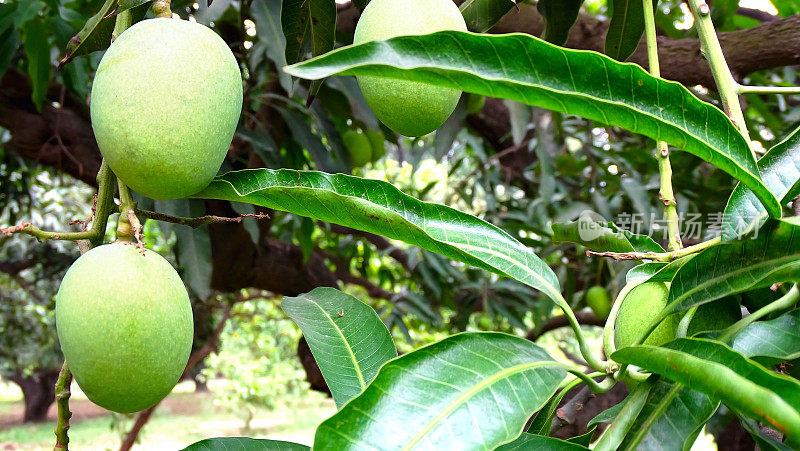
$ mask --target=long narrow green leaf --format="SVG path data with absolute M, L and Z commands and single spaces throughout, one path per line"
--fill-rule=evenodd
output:
M 786 204 L 800 193 L 800 127 L 787 138 L 773 147 L 757 163 L 764 183 L 779 200 L 781 204 Z M 724 212 L 721 233 L 723 241 L 728 241 L 759 227 L 766 220 L 768 216 L 763 206 L 753 192 L 743 185 L 737 185 L 730 197 Z
M 305 53 L 309 51 L 314 55 L 322 54 L 333 49 L 335 41 L 336 4 L 334 0 L 282 0 L 281 21 L 286 43 L 285 54 L 287 62 L 293 63 L 302 59 Z
M 625 400 L 622 408 L 618 411 L 610 425 L 603 433 L 596 443 L 594 449 L 598 451 L 616 451 L 620 445 L 641 411 L 645 404 L 652 387 L 653 382 L 649 380 L 637 385 Z
M 246 202 L 346 226 L 396 239 L 471 265 L 510 277 L 544 292 L 560 306 L 567 306 L 561 295 L 557 277 L 550 268 L 529 249 L 505 232 L 495 226 L 470 215 L 445 206 L 420 201 L 403 193 L 390 183 L 345 175 L 308 171 L 256 169 L 231 172 L 217 178 L 204 190 L 193 197 Z
M 771 425 L 788 436 L 789 443 L 798 446 L 800 440 L 800 381 L 774 373 L 723 344 L 709 340 L 684 338 L 668 343 L 662 347 L 644 346 L 633 346 L 616 351 L 611 357 L 616 362 L 635 365 L 707 394 L 730 407 Z
M 545 24 L 545 28 L 542 37 L 545 40 L 556 45 L 563 45 L 567 40 L 570 29 L 576 21 L 584 0 L 539 0 L 536 5 L 538 11 L 542 17 Z
M 284 297 L 280 305 L 285 313 L 295 321 L 302 331 L 326 381 L 336 404 L 340 408 L 351 399 L 359 395 L 373 379 L 382 365 L 393 358 L 398 357 L 391 335 L 374 310 L 354 297 L 333 288 L 321 287 L 297 297 Z
M 586 216 L 582 216 L 576 221 L 565 223 L 557 223 L 552 226 L 554 243 L 565 242 L 580 244 L 593 251 L 622 253 L 631 252 L 664 252 L 663 248 L 650 237 L 636 234 L 618 228 L 612 223 L 605 223 L 597 222 Z
M 491 449 L 518 437 L 531 414 L 537 410 L 551 397 L 566 374 L 541 348 L 523 338 L 497 333 L 462 333 L 404 355 L 385 364 L 365 391 L 318 427 L 315 438 L 315 448 L 335 450 L 374 449 L 388 450 L 403 449 L 450 449 L 456 442 L 461 449 Z
M 672 279 L 666 313 L 675 313 L 731 295 L 769 286 L 775 283 L 800 280 L 800 218 L 790 218 L 785 221 L 776 221 L 759 230 L 757 236 L 715 246 L 701 252 L 681 266 Z
M 635 51 L 644 32 L 645 25 L 644 20 L 644 10 L 642 0 L 611 0 L 608 5 L 612 11 L 611 19 L 606 37 L 605 48 L 605 53 L 616 60 L 623 61 L 626 59 Z
M 195 443 L 183 449 L 183 451 L 228 451 L 232 450 L 243 451 L 298 451 L 311 450 L 308 446 L 298 444 L 289 442 L 263 439 L 256 439 L 244 437 L 226 437 L 218 438 L 206 439 Z
M 632 451 L 637 450 L 680 450 L 689 451 L 701 429 L 717 409 L 719 402 L 713 401 L 705 394 L 691 389 L 683 385 L 659 379 L 655 383 L 641 412 L 632 426 L 631 431 L 622 443 L 620 450 Z
M 333 75 L 362 75 L 412 80 L 489 96 L 509 99 L 622 127 L 660 141 L 664 141 L 716 165 L 753 190 L 773 217 L 781 216 L 781 206 L 761 181 L 756 163 L 745 139 L 718 108 L 701 101 L 680 84 L 653 77 L 636 65 L 617 62 L 595 52 L 563 49 L 526 34 L 485 35 L 453 31 L 444 31 L 424 36 L 406 36 L 345 47 L 284 69 L 293 76 L 317 80 Z

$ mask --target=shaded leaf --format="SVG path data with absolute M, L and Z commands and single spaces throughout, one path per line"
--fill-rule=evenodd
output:
M 563 45 L 567 40 L 570 29 L 576 21 L 584 0 L 539 0 L 537 4 L 537 9 L 544 21 L 545 27 L 542 37 L 545 40 L 556 45 Z
M 117 14 L 122 12 L 139 6 L 149 2 L 152 0 L 117 0 L 117 7 L 116 12 Z
M 335 39 L 336 4 L 334 0 L 282 0 L 281 22 L 286 44 L 285 54 L 286 60 L 289 64 L 299 61 L 310 51 L 314 56 L 319 55 L 334 49 Z
M 672 279 L 667 307 L 664 313 L 675 313 L 731 295 L 769 286 L 775 283 L 791 281 L 800 279 L 800 226 L 796 222 L 799 218 L 790 218 L 785 221 L 776 221 L 759 230 L 757 236 L 718 245 L 700 252 L 681 266 Z
M 769 190 L 778 198 L 781 204 L 786 204 L 800 194 L 800 127 L 788 137 L 770 149 L 757 163 L 764 183 Z M 735 187 L 729 199 L 724 212 L 721 233 L 723 241 L 730 241 L 737 237 L 761 226 L 768 216 L 761 203 L 751 190 L 740 184 Z
M 635 51 L 644 32 L 644 10 L 642 0 L 611 0 L 608 4 L 611 11 L 611 17 L 606 37 L 605 48 L 604 50 L 607 55 L 619 61 L 624 61 Z
M 617 416 L 624 406 L 625 402 L 621 402 L 603 411 L 598 414 L 588 422 L 587 427 L 590 427 L 597 424 L 606 423 L 611 423 L 616 416 Z
M 322 287 L 297 297 L 284 297 L 280 304 L 285 313 L 295 321 L 302 331 L 328 385 L 338 408 L 360 394 L 373 379 L 382 365 L 393 358 L 397 357 L 397 352 L 390 334 L 373 309 L 349 294 L 340 291 L 333 288 Z
M 311 449 L 307 446 L 289 442 L 263 439 L 256 439 L 244 437 L 224 437 L 207 439 L 197 442 L 185 448 L 184 451 L 227 451 L 231 450 L 244 451 L 267 451 L 271 450 L 280 451 L 298 451 L 309 450 Z
M 48 33 L 41 18 L 33 18 L 25 23 L 23 30 L 23 44 L 27 58 L 28 72 L 32 86 L 32 91 L 31 98 L 36 107 L 40 111 L 47 94 L 47 88 L 52 75 L 50 60 L 50 48 L 48 42 Z
M 93 16 L 87 20 L 83 28 L 67 44 L 65 57 L 59 63 L 59 67 L 68 63 L 77 56 L 88 54 L 92 52 L 106 49 L 110 44 L 115 21 L 114 7 L 117 0 L 106 0 L 98 12 Z
M 797 446 L 800 435 L 800 382 L 770 371 L 721 343 L 709 340 L 681 338 L 661 347 L 645 346 L 633 346 L 616 351 L 611 357 L 614 361 L 625 364 L 631 364 L 691 387 L 721 401 L 728 406 L 771 425 L 788 436 L 790 444 Z
M 594 445 L 595 450 L 602 451 L 617 450 L 621 444 L 626 435 L 631 429 L 636 419 L 644 406 L 652 387 L 652 381 L 648 380 L 637 385 L 625 400 L 621 403 L 622 407 L 616 414 L 613 420 Z
M 501 229 L 475 217 L 442 205 L 422 202 L 403 193 L 390 183 L 345 175 L 306 171 L 256 169 L 231 172 L 214 179 L 209 186 L 195 197 L 247 202 L 373 233 L 402 241 L 468 264 L 510 277 L 544 292 L 559 305 L 567 307 L 561 295 L 558 280 L 551 269 L 530 250 Z
M 315 446 L 340 450 L 372 448 L 385 449 L 410 449 L 416 446 L 425 449 L 447 449 L 454 443 L 465 449 L 478 447 L 491 449 L 518 437 L 530 415 L 549 399 L 565 376 L 565 372 L 541 348 L 522 338 L 499 333 L 462 333 L 404 355 L 385 364 L 365 391 L 318 427 L 315 438 Z
M 584 446 L 555 438 L 527 433 L 523 433 L 522 435 L 512 442 L 505 444 L 495 449 L 498 451 L 520 451 L 536 449 L 557 451 L 562 450 L 588 450 Z
M 620 229 L 612 223 L 597 222 L 587 215 L 581 215 L 576 222 L 553 224 L 553 243 L 568 242 L 582 245 L 591 251 L 620 253 L 637 252 L 665 252 L 663 248 L 650 237 L 643 235 L 634 234 L 626 230 Z
M 772 320 L 755 322 L 743 329 L 733 340 L 731 347 L 747 357 L 769 357 L 779 359 L 783 361 L 800 358 L 800 309 L 795 309 Z
M 195 229 L 185 226 L 163 223 L 159 223 L 159 227 L 166 233 L 175 232 L 176 240 L 174 251 L 176 259 L 181 269 L 181 278 L 195 295 L 201 299 L 207 299 L 211 291 L 210 285 L 212 272 L 211 251 L 211 246 L 208 229 L 204 227 Z M 157 211 L 173 216 L 186 217 L 199 217 L 206 214 L 204 202 L 194 199 L 178 199 L 164 201 L 156 200 L 154 204 Z
M 480 33 L 486 32 L 493 26 L 506 14 L 512 9 L 516 7 L 516 0 L 466 0 L 460 5 L 460 10 L 469 30 Z
M 719 109 L 698 99 L 681 84 L 653 77 L 636 65 L 617 62 L 597 53 L 564 49 L 526 34 L 484 35 L 454 31 L 443 31 L 428 35 L 396 37 L 385 41 L 374 41 L 342 48 L 313 59 L 285 68 L 291 75 L 314 80 L 334 75 L 363 75 L 404 79 L 517 101 L 622 127 L 660 141 L 664 141 L 716 165 L 752 189 L 767 206 L 772 217 L 780 217 L 781 208 L 777 200 L 761 182 L 755 160 L 745 139 Z
M 256 31 L 257 41 L 252 50 L 253 53 L 258 52 L 263 52 L 269 59 L 273 61 L 276 67 L 281 68 L 287 65 L 285 54 L 286 42 L 282 29 L 281 20 L 281 2 L 277 1 L 256 1 L 251 4 L 250 11 L 256 26 Z M 279 70 L 277 74 L 281 85 L 287 92 L 292 93 L 292 88 L 291 77 L 284 72 Z

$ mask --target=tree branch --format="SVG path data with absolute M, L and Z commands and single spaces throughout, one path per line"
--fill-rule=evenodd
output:
M 386 253 L 409 271 L 413 270 L 408 254 L 401 249 L 395 246 L 386 238 L 382 236 L 335 224 L 320 222 L 324 225 L 332 232 L 343 235 L 348 235 L 362 238 L 369 242 L 382 251 L 390 251 Z

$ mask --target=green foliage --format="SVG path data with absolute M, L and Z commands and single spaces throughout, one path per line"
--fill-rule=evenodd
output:
M 283 408 L 288 399 L 301 396 L 309 396 L 308 387 L 300 362 L 295 358 L 300 331 L 280 310 L 273 300 L 264 299 L 232 305 L 231 316 L 220 338 L 219 350 L 208 358 L 207 365 L 202 374 L 209 383 L 219 376 L 220 384 L 210 384 L 210 388 L 218 397 L 219 403 L 242 418 L 246 429 L 252 419 L 256 407 Z

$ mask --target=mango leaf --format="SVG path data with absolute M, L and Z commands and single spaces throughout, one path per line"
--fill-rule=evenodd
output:
M 460 5 L 460 10 L 469 30 L 479 33 L 487 32 L 493 26 L 506 14 L 512 9 L 516 7 L 516 0 L 466 0 Z
M 183 449 L 183 451 L 227 451 L 231 450 L 244 451 L 268 451 L 272 450 L 279 451 L 298 451 L 311 450 L 308 446 L 282 441 L 263 439 L 256 439 L 244 437 L 226 437 L 222 438 L 212 438 L 199 441 Z
M 644 10 L 642 0 L 611 0 L 608 4 L 611 11 L 611 17 L 605 43 L 605 53 L 616 60 L 623 61 L 629 57 L 636 49 L 643 34 L 645 26 L 644 21 Z
M 52 75 L 50 60 L 50 47 L 48 43 L 48 34 L 43 21 L 39 18 L 33 18 L 25 23 L 23 30 L 23 41 L 25 52 L 27 57 L 28 73 L 31 80 L 32 88 L 32 92 L 31 97 L 37 109 L 41 110 L 42 105 L 47 95 L 47 88 Z
M 620 450 L 689 450 L 694 442 L 701 429 L 717 409 L 719 402 L 713 401 L 705 394 L 691 389 L 683 385 L 659 379 L 655 383 L 642 409 L 631 428 L 630 432 L 621 445 Z
M 622 408 L 618 411 L 610 425 L 603 433 L 594 445 L 594 449 L 600 451 L 616 451 L 635 421 L 644 406 L 652 387 L 653 382 L 649 379 L 648 381 L 640 383 L 633 389 L 630 394 L 622 403 Z
M 621 402 L 603 411 L 598 414 L 587 423 L 587 428 L 597 424 L 606 423 L 611 423 L 614 419 L 619 413 L 625 405 L 625 402 Z
M 275 1 L 259 1 L 251 3 L 250 11 L 256 26 L 257 36 L 255 44 L 251 53 L 263 52 L 267 57 L 273 61 L 276 67 L 283 67 L 287 64 L 285 53 L 286 43 L 281 24 L 281 2 Z M 278 71 L 278 77 L 281 85 L 288 93 L 292 93 L 292 81 L 290 76 L 282 71 Z
M 553 417 L 555 415 L 559 405 L 566 394 L 572 390 L 573 386 L 567 386 L 550 399 L 536 414 L 528 427 L 527 432 L 538 436 L 549 436 L 551 428 Z
M 650 237 L 643 235 L 634 234 L 626 230 L 620 229 L 612 223 L 598 222 L 587 216 L 581 216 L 577 221 L 553 224 L 553 243 L 568 242 L 580 244 L 592 251 L 621 253 L 634 252 L 665 252 L 663 248 Z
M 637 65 L 618 62 L 594 52 L 564 49 L 526 34 L 485 35 L 454 31 L 443 31 L 424 36 L 405 36 L 344 47 L 307 61 L 284 68 L 290 75 L 316 80 L 333 75 L 364 75 L 411 80 L 521 102 L 618 126 L 673 145 L 718 166 L 755 192 L 773 217 L 781 217 L 781 206 L 761 181 L 756 162 L 745 140 L 725 115 L 713 105 L 700 101 L 681 84 L 653 77 Z
M 763 451 L 793 451 L 793 449 L 769 436 L 762 430 L 759 423 L 753 419 L 738 415 L 740 424 L 747 430 L 760 450 Z
M 152 0 L 118 0 L 116 12 L 117 14 L 122 12 L 142 5 L 151 1 Z
M 800 194 L 800 127 L 787 138 L 770 149 L 757 163 L 764 183 L 779 200 L 781 204 L 786 204 Z M 723 241 L 730 241 L 737 237 L 761 226 L 768 216 L 760 201 L 749 189 L 739 184 L 734 188 L 724 211 L 721 234 Z
M 185 226 L 161 222 L 158 227 L 167 235 L 173 231 L 176 237 L 175 250 L 176 260 L 180 267 L 181 278 L 194 294 L 201 299 L 207 299 L 211 291 L 210 284 L 212 272 L 211 251 L 211 245 L 207 227 L 203 227 L 195 229 Z M 156 200 L 154 204 L 157 211 L 170 215 L 184 217 L 198 217 L 206 214 L 204 202 L 194 199 L 177 199 L 168 201 Z
M 526 433 L 524 433 L 518 438 L 511 442 L 496 448 L 497 451 L 514 451 L 539 450 L 558 451 L 563 450 L 567 451 L 578 450 L 587 450 L 587 448 L 578 444 L 562 440 L 556 438 Z
M 742 330 L 733 340 L 730 347 L 748 357 L 769 357 L 784 361 L 800 358 L 800 309 L 795 309 L 772 320 L 755 322 Z
M 654 278 L 663 269 L 667 266 L 667 263 L 657 262 L 649 262 L 640 264 L 629 270 L 626 274 L 626 283 L 639 282 L 644 282 Z
M 570 28 L 573 26 L 577 18 L 584 0 L 539 0 L 537 4 L 537 9 L 543 19 L 545 26 L 542 37 L 545 40 L 556 45 L 563 45 L 567 40 Z
M 768 424 L 786 434 L 789 445 L 798 446 L 800 435 L 800 381 L 772 372 L 721 343 L 709 340 L 681 338 L 661 347 L 645 346 L 633 346 L 616 351 L 611 357 L 616 362 L 634 365 L 695 389 L 721 401 L 729 407 Z
M 372 448 L 383 449 L 447 449 L 457 442 L 462 449 L 492 449 L 519 436 L 528 418 L 551 397 L 566 374 L 540 347 L 522 338 L 499 333 L 462 333 L 404 355 L 385 364 L 368 388 L 317 428 L 314 445 L 330 449 L 343 450 Z
M 286 60 L 290 64 L 301 60 L 306 53 L 311 52 L 314 56 L 320 55 L 333 49 L 335 41 L 336 4 L 334 0 L 283 0 L 281 14 L 282 29 L 286 40 L 286 48 L 285 52 Z
M 770 286 L 775 283 L 800 280 L 800 218 L 790 218 L 784 221 L 774 221 L 758 231 L 757 236 L 715 246 L 697 254 L 677 271 L 672 279 L 667 307 L 664 313 L 675 313 L 731 295 Z
M 83 28 L 77 35 L 71 38 L 66 48 L 66 55 L 59 63 L 60 68 L 76 57 L 107 48 L 110 43 L 115 20 L 114 8 L 116 4 L 116 0 L 106 0 L 98 12 L 93 16 L 87 20 Z
M 372 308 L 350 295 L 333 288 L 322 287 L 297 297 L 284 297 L 281 302 L 281 306 L 285 313 L 295 321 L 302 331 L 326 381 L 338 408 L 340 408 L 351 399 L 359 395 L 374 378 L 383 364 L 398 356 L 390 333 Z
M 422 202 L 401 192 L 393 185 L 384 181 L 364 179 L 347 175 L 308 171 L 256 169 L 230 172 L 213 180 L 209 186 L 194 197 L 246 202 L 378 234 L 405 242 L 459 261 L 512 278 L 544 292 L 560 306 L 568 308 L 560 293 L 558 279 L 551 269 L 530 250 L 501 229 L 475 217 L 443 205 Z

